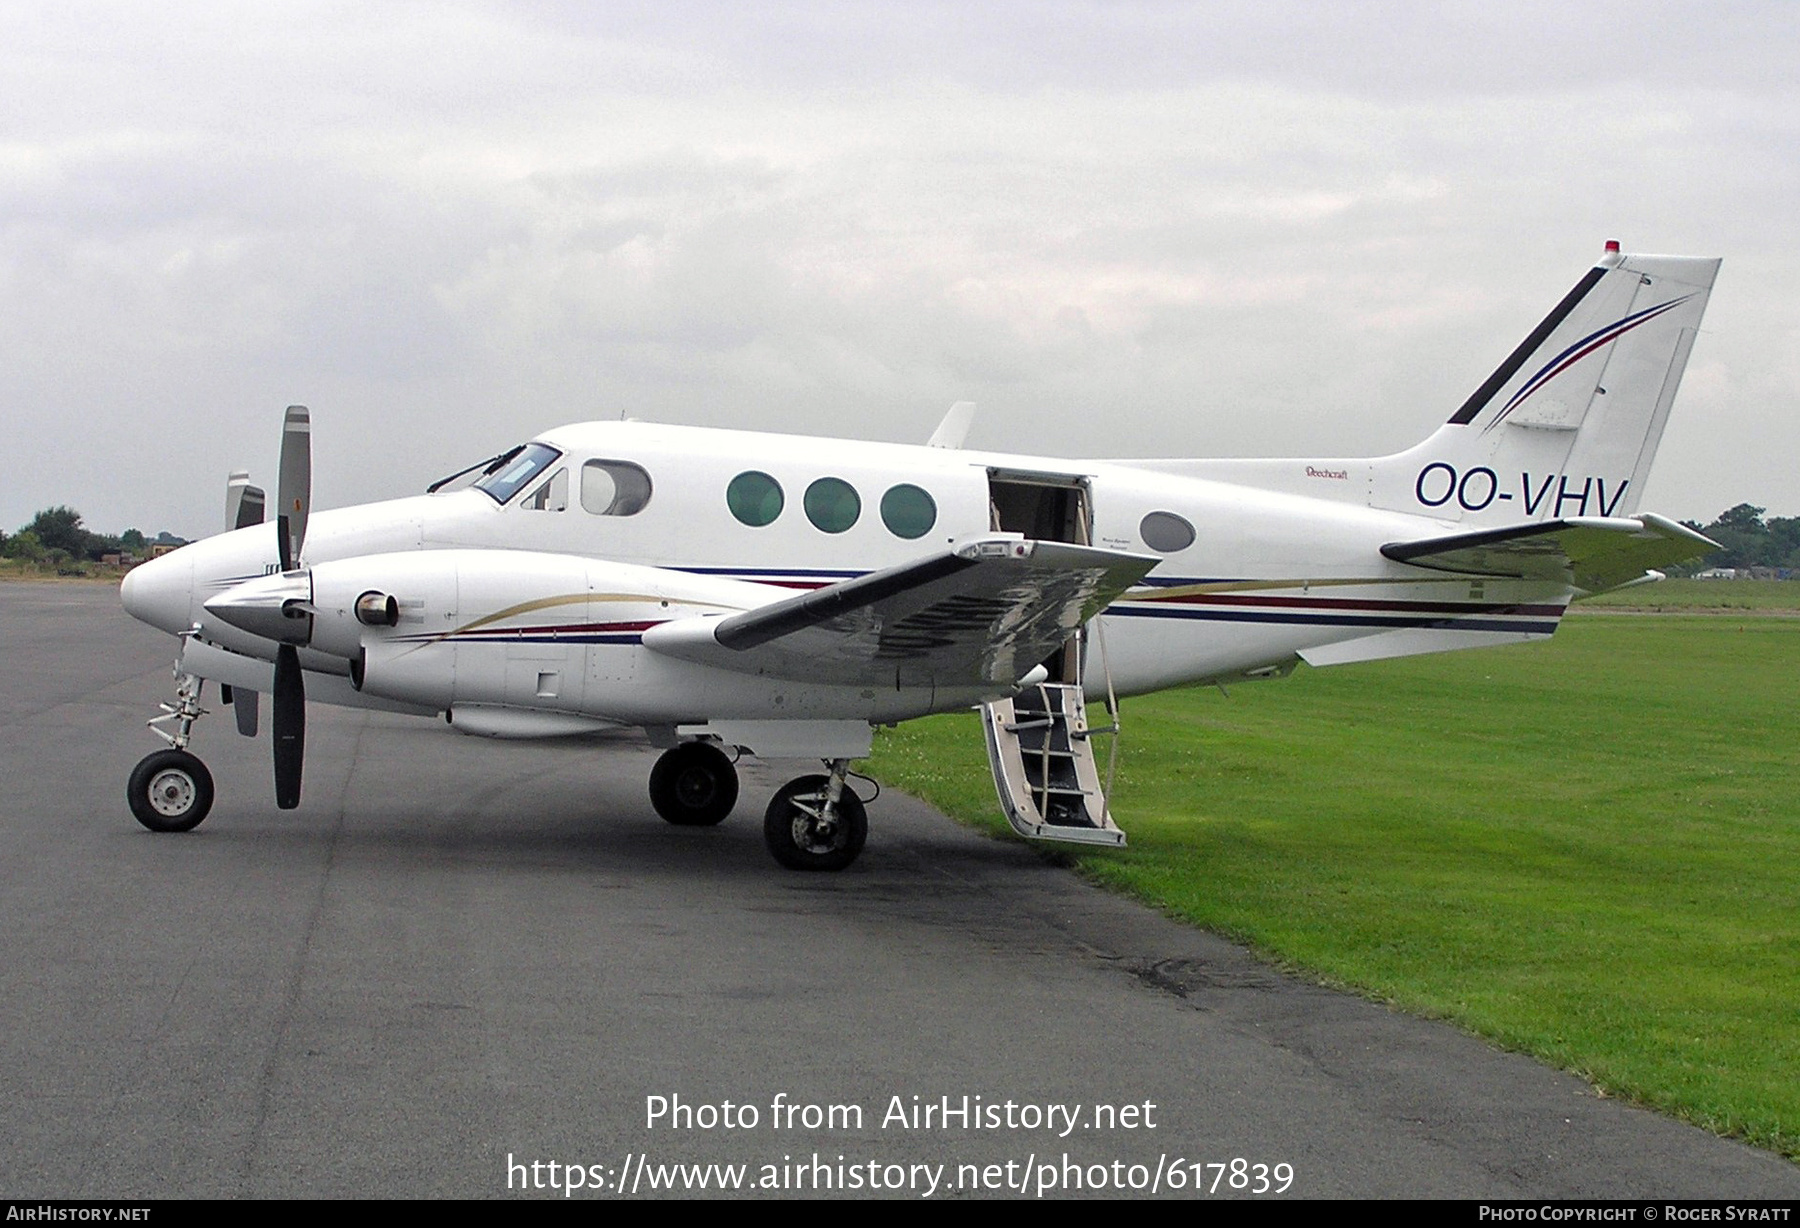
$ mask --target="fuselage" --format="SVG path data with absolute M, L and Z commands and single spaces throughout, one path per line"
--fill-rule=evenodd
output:
M 316 569 L 379 557 L 450 551 L 463 561 L 501 557 L 467 552 L 515 552 L 531 592 L 586 586 L 591 600 L 578 624 L 527 611 L 492 617 L 531 601 L 506 601 L 510 581 L 482 563 L 484 584 L 471 583 L 468 561 L 451 607 L 429 612 L 467 630 L 460 644 L 504 644 L 522 681 L 503 690 L 502 703 L 646 724 L 664 715 L 648 698 L 669 687 L 711 689 L 742 718 L 778 702 L 769 689 L 723 687 L 657 661 L 655 686 L 642 679 L 642 630 L 680 614 L 745 608 L 921 557 L 995 530 L 1162 557 L 1143 585 L 1109 608 L 1087 644 L 1089 688 L 1137 694 L 1179 684 L 1281 673 L 1300 655 L 1379 635 L 1449 632 L 1460 643 L 1503 642 L 1549 634 L 1570 594 L 1555 584 L 1451 576 L 1385 559 L 1381 545 L 1444 530 L 1442 520 L 1170 473 L 1122 463 L 622 422 L 569 425 L 543 434 L 471 488 L 316 513 L 307 531 L 304 562 Z M 132 572 L 123 595 L 132 614 L 177 635 L 199 625 L 205 638 L 243 656 L 273 660 L 274 645 L 210 619 L 202 604 L 251 578 L 277 571 L 272 528 L 265 523 L 192 544 Z M 970 702 L 970 695 L 843 704 L 833 701 L 819 714 L 889 720 Z M 562 627 L 555 668 L 529 669 L 529 631 Z M 448 675 L 442 688 L 407 695 L 425 709 L 452 707 L 457 689 Z M 303 649 L 307 669 L 343 674 L 346 659 Z M 583 681 L 540 696 L 531 683 L 553 673 Z M 417 613 L 418 634 L 453 630 Z M 704 716 L 714 699 L 695 695 L 685 709 Z M 475 677 L 466 661 L 448 673 Z

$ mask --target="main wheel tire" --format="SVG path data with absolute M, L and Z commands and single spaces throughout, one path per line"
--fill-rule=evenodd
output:
M 649 793 L 656 812 L 669 823 L 680 826 L 707 826 L 719 824 L 731 813 L 739 794 L 739 782 L 734 765 L 724 753 L 710 743 L 690 741 L 665 752 L 658 760 L 649 777 Z
M 146 828 L 160 832 L 185 832 L 199 825 L 207 815 L 214 800 L 214 784 L 209 771 L 197 757 L 184 751 L 170 749 L 151 754 L 137 764 L 129 777 L 127 796 L 134 817 Z
M 823 807 L 829 784 L 827 775 L 811 775 L 792 780 L 773 797 L 765 815 L 764 838 L 771 854 L 783 867 L 803 871 L 839 871 L 850 865 L 860 853 L 867 839 L 866 807 L 847 786 L 840 793 L 835 824 L 823 830 L 818 813 Z

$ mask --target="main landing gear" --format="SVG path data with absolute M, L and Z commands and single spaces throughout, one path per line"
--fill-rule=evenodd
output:
M 176 704 L 161 704 L 164 714 L 147 722 L 152 731 L 169 743 L 169 749 L 154 752 L 136 764 L 128 780 L 127 797 L 133 814 L 144 827 L 157 832 L 185 832 L 199 825 L 207 815 L 214 800 L 214 784 L 204 763 L 186 750 L 194 722 L 208 711 L 200 705 L 202 681 L 191 674 L 177 675 Z
M 829 773 L 808 775 L 791 780 L 776 793 L 765 814 L 764 837 L 772 857 L 786 868 L 804 871 L 838 871 L 850 865 L 860 853 L 868 835 L 865 803 L 846 785 L 849 759 L 828 760 Z M 656 812 L 671 824 L 682 826 L 713 826 L 726 819 L 738 798 L 739 784 L 734 762 L 712 742 L 686 742 L 662 754 L 649 777 L 649 793 Z
M 835 759 L 829 762 L 830 774 L 801 776 L 779 789 L 765 814 L 764 836 L 771 855 L 785 868 L 803 871 L 836 871 L 848 867 L 860 853 L 868 836 L 865 804 L 845 783 L 849 760 Z
M 655 764 L 649 779 L 649 791 L 653 806 L 661 817 L 676 826 L 712 826 L 724 821 L 735 805 L 740 790 L 734 763 L 719 748 L 709 742 L 686 742 L 664 753 Z

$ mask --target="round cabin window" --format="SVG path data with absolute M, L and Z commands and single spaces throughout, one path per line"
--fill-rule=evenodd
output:
M 926 491 L 914 485 L 902 484 L 890 488 L 881 500 L 880 511 L 883 522 L 890 531 L 900 538 L 911 540 L 924 536 L 935 524 L 937 512 L 934 500 Z
M 1173 513 L 1162 511 L 1154 511 L 1145 516 L 1140 525 L 1140 534 L 1144 542 L 1152 549 L 1165 554 L 1181 551 L 1192 545 L 1196 539 L 1196 530 L 1186 519 Z
M 806 515 L 814 526 L 827 533 L 841 533 L 853 526 L 859 518 L 861 509 L 860 498 L 852 486 L 840 479 L 827 477 L 816 480 L 808 488 L 803 499 Z
M 780 514 L 784 506 L 784 496 L 780 484 L 768 474 L 758 471 L 748 471 L 738 475 L 729 484 L 726 492 L 728 507 L 736 519 L 750 527 L 761 527 L 772 523 Z

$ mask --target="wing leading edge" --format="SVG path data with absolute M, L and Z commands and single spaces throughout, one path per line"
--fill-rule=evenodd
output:
M 1559 581 L 1590 594 L 1637 581 L 1654 569 L 1690 560 L 1718 547 L 1718 543 L 1693 530 L 1658 515 L 1647 513 L 1628 518 L 1570 518 L 1384 545 L 1380 553 L 1396 561 L 1458 574 Z
M 1025 540 L 1013 534 L 981 537 L 948 551 L 729 616 L 679 619 L 645 631 L 644 646 L 666 655 L 743 673 L 860 686 L 1009 687 L 1162 560 L 1058 542 Z

